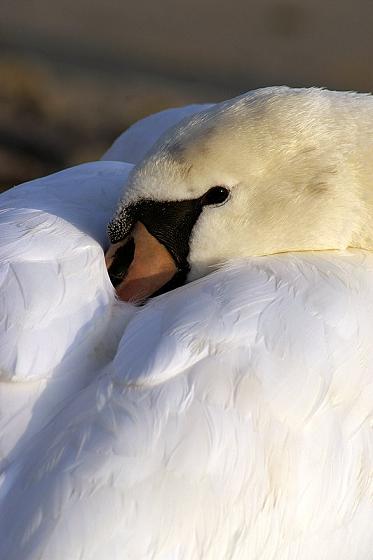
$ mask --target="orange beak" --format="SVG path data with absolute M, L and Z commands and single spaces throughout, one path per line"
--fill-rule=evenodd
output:
M 163 287 L 177 272 L 177 268 L 173 259 L 167 250 L 154 236 L 150 234 L 146 228 L 141 222 L 137 222 L 134 229 L 131 234 L 134 244 L 134 253 L 133 258 L 122 280 L 116 285 L 116 291 L 119 299 L 136 303 L 141 302 L 152 295 Z M 112 266 L 120 257 L 120 253 L 119 249 L 123 248 L 128 242 L 128 237 L 124 240 L 110 246 L 105 256 L 106 265 L 109 272 Z

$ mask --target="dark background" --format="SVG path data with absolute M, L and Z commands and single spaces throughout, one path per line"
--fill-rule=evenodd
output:
M 235 0 L 231 1 L 195 0 L 137 0 L 133 2 L 116 0 L 0 0 L 0 185 L 6 187 L 84 161 L 98 159 L 117 135 L 137 119 L 163 108 L 197 102 L 221 100 L 253 88 L 276 84 L 299 86 L 319 85 L 334 89 L 373 91 L 373 0 Z

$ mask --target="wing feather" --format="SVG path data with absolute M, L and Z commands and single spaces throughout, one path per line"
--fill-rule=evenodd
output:
M 116 301 L 105 267 L 102 245 L 106 242 L 106 225 L 132 166 L 122 163 L 100 162 L 79 166 L 12 189 L 0 196 L 0 460 L 10 460 L 10 450 L 39 429 L 67 396 L 78 390 L 109 360 L 116 334 L 110 327 Z M 107 341 L 102 341 L 105 332 Z
M 372 368 L 369 359 L 373 328 L 373 256 L 353 251 L 339 255 L 281 255 L 237 264 L 150 302 L 129 322 L 114 359 L 102 375 L 76 396 L 32 442 L 26 453 L 9 467 L 9 476 L 1 488 L 0 551 L 8 560 L 117 559 L 211 559 L 312 560 L 316 551 L 322 560 L 366 560 L 373 549 L 373 537 L 370 527 L 373 513 L 371 467 L 373 460 L 371 429 L 373 403 L 363 395 L 372 394 Z

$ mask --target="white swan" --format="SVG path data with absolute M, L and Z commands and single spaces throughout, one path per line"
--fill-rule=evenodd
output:
M 98 330 L 100 353 L 108 341 L 108 352 L 96 368 L 90 384 L 85 378 L 81 392 L 67 397 L 52 420 L 11 457 L 0 487 L 0 556 L 10 560 L 141 559 L 274 560 L 371 560 L 373 548 L 372 428 L 373 390 L 371 343 L 373 332 L 373 255 L 364 251 L 292 254 L 254 257 L 248 261 L 237 260 L 248 238 L 236 234 L 235 216 L 242 228 L 248 225 L 228 209 L 239 189 L 232 190 L 224 206 L 208 205 L 227 193 L 223 190 L 204 195 L 205 206 L 193 224 L 179 215 L 180 230 L 189 235 L 186 255 L 189 279 L 204 273 L 208 264 L 216 267 L 227 240 L 216 236 L 212 245 L 203 242 L 203 232 L 215 232 L 222 221 L 237 262 L 225 265 L 215 273 L 154 299 L 139 309 L 116 301 L 103 269 L 103 258 L 97 258 L 98 275 L 90 276 L 89 287 L 103 293 L 101 311 L 107 320 L 97 327 L 98 316 L 84 315 L 83 332 L 93 323 Z M 193 189 L 182 190 L 177 171 L 190 158 L 176 130 L 166 145 L 176 164 L 163 157 L 163 142 L 130 179 L 110 234 L 127 234 L 127 219 L 142 219 L 149 231 L 136 227 L 128 233 L 134 237 L 134 257 L 127 273 L 137 289 L 140 279 L 136 274 L 149 233 L 155 240 L 163 234 L 157 227 L 160 207 L 195 199 Z M 90 221 L 73 222 L 87 206 L 83 196 L 72 214 L 73 232 L 60 219 L 48 231 L 70 235 L 85 250 L 91 246 L 102 256 L 100 246 L 89 238 L 104 230 L 89 231 Z M 64 298 L 78 297 L 83 306 L 87 287 L 84 270 L 79 269 L 79 283 L 65 285 Z M 114 172 L 117 181 L 129 171 L 123 164 L 93 163 L 95 185 L 101 165 L 107 166 L 102 182 Z M 175 183 L 151 184 L 149 170 L 156 160 L 164 178 Z M 39 222 L 30 224 L 19 246 L 44 230 Z M 170 236 L 162 240 L 177 262 L 182 244 L 171 245 Z M 212 177 L 206 150 L 200 178 Z M 294 185 L 301 185 L 300 163 L 294 158 Z M 261 201 L 241 196 L 239 207 L 250 206 Z M 277 177 L 284 186 L 285 169 L 276 163 Z M 87 347 L 94 353 L 98 339 L 86 337 Z M 36 302 L 41 290 L 36 287 L 27 297 Z M 116 259 L 116 248 L 108 254 L 109 267 Z M 49 306 L 44 315 L 53 319 L 54 309 Z M 108 196 L 104 188 L 94 204 Z M 153 204 L 144 206 L 144 192 Z M 18 216 L 10 224 L 16 231 Z M 317 170 L 315 155 L 310 169 Z M 309 178 L 309 167 L 301 177 Z

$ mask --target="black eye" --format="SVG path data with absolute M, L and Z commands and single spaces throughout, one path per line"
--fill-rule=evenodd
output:
M 221 204 L 226 201 L 229 195 L 229 191 L 227 188 L 220 186 L 216 186 L 209 189 L 203 196 L 201 200 L 203 205 L 212 205 Z

